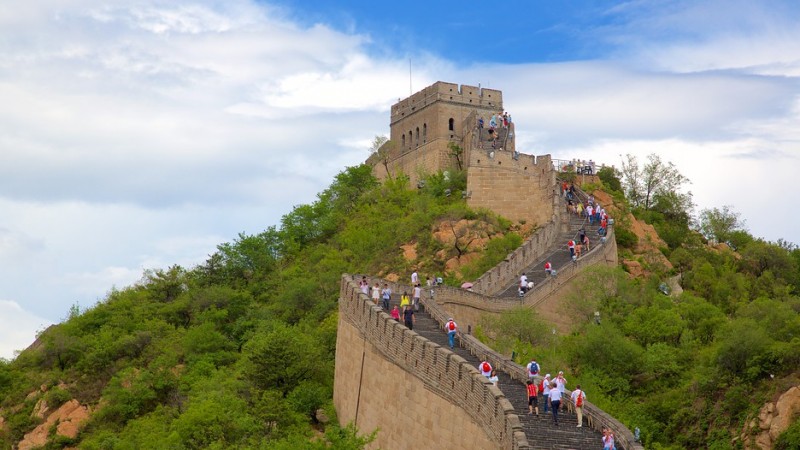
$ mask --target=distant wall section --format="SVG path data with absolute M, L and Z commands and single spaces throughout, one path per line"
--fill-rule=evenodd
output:
M 554 210 L 554 200 L 556 196 L 556 174 L 549 155 L 533 156 L 520 154 L 516 160 L 509 151 L 498 151 L 491 155 L 487 152 L 474 150 L 470 152 L 467 173 L 468 205 L 473 208 L 485 208 L 514 221 L 524 220 L 528 222 L 543 225 L 551 221 Z

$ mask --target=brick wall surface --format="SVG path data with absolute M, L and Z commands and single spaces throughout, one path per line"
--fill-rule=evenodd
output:
M 469 194 L 468 204 L 474 208 L 486 208 L 514 221 L 523 220 L 541 225 L 550 221 L 553 214 L 553 202 L 557 195 L 555 191 L 555 173 L 549 155 L 537 156 L 521 155 L 515 160 L 511 151 L 495 151 L 491 159 L 487 151 L 471 151 L 467 172 L 467 190 Z
M 617 248 L 613 233 L 613 228 L 609 228 L 609 237 L 605 244 L 598 245 L 580 259 L 564 266 L 555 268 L 558 272 L 558 277 L 548 278 L 536 286 L 533 291 L 519 299 L 486 296 L 478 293 L 447 286 L 439 286 L 434 288 L 436 303 L 442 307 L 464 327 L 475 327 L 487 315 L 497 315 L 502 312 L 521 305 L 535 308 L 547 301 L 559 301 L 566 293 L 572 281 L 587 268 L 598 264 L 617 265 Z
M 336 371 L 333 400 L 342 424 L 357 420 L 357 426 L 365 432 L 380 427 L 377 445 L 386 449 L 421 448 L 443 445 L 453 448 L 478 449 L 529 449 L 517 416 L 513 412 L 512 406 L 499 390 L 493 386 L 462 358 L 422 337 L 393 320 L 361 294 L 352 278 L 344 275 L 340 299 L 339 333 L 337 338 Z M 415 432 L 407 432 L 410 426 Z

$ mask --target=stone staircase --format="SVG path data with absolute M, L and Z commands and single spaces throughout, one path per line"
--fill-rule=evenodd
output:
M 508 374 L 498 371 L 498 386 L 506 397 L 511 403 L 522 424 L 531 448 L 537 450 L 565 450 L 569 449 L 580 450 L 594 450 L 602 447 L 601 434 L 586 425 L 578 429 L 576 414 L 567 411 L 566 406 L 563 412 L 559 414 L 559 427 L 554 426 L 551 413 L 544 414 L 542 402 L 539 406 L 540 412 L 538 416 L 528 414 L 526 385 L 512 379 Z M 416 323 L 414 327 L 414 331 L 429 340 L 445 348 L 449 347 L 447 335 L 437 321 L 424 311 L 424 305 L 421 305 L 421 310 L 416 313 Z M 474 356 L 465 348 L 459 346 L 457 341 L 453 352 L 464 358 L 477 369 L 480 360 Z M 400 304 L 393 299 L 392 304 Z
M 562 232 L 556 243 L 547 250 L 544 257 L 525 268 L 524 273 L 526 273 L 528 280 L 534 282 L 534 289 L 542 283 L 548 275 L 544 270 L 544 266 L 545 262 L 550 261 L 553 269 L 558 270 L 572 262 L 567 243 L 570 240 L 578 241 L 578 237 L 582 228 L 586 230 L 590 240 L 590 248 L 599 243 L 594 229 L 590 229 L 585 217 L 580 217 L 570 213 L 568 227 Z M 518 297 L 518 278 L 505 289 L 494 296 L 498 297 Z M 565 201 L 563 207 L 567 207 Z

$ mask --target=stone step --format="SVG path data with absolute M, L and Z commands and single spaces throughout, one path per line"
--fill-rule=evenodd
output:
M 554 426 L 551 413 L 544 414 L 542 404 L 540 404 L 540 415 L 528 415 L 527 392 L 523 384 L 513 380 L 506 373 L 498 372 L 498 386 L 510 402 L 519 416 L 524 430 L 533 449 L 552 450 L 562 449 L 593 450 L 601 447 L 601 434 L 587 427 L 578 428 L 575 414 L 564 411 L 559 414 L 559 426 Z M 433 318 L 425 312 L 424 307 L 416 315 L 415 331 L 427 339 L 440 345 L 445 348 L 449 347 L 447 335 Z M 477 368 L 480 361 L 466 349 L 459 346 L 457 341 L 453 351 Z M 393 300 L 393 304 L 400 303 Z

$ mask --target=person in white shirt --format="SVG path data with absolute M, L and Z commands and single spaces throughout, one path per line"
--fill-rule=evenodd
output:
M 551 381 L 551 376 L 548 372 L 545 376 L 540 387 L 540 392 L 543 396 L 544 408 L 544 413 L 547 414 L 549 407 L 549 388 Z
M 531 360 L 526 366 L 526 367 L 528 374 L 529 379 L 533 380 L 535 377 L 539 375 L 540 368 L 538 364 L 535 359 L 531 359 Z
M 495 386 L 497 386 L 499 379 L 497 375 L 496 374 L 496 370 L 493 369 L 489 377 L 489 381 Z
M 552 382 L 550 385 L 549 396 L 550 405 L 552 410 L 554 425 L 558 427 L 558 412 L 560 408 L 561 402 L 561 395 L 556 383 Z
M 449 318 L 445 325 L 445 329 L 448 335 L 448 341 L 450 349 L 454 349 L 455 342 L 455 338 L 457 333 L 458 327 L 456 323 L 453 318 Z
M 525 273 L 523 273 L 520 277 L 520 281 L 519 288 L 520 292 L 524 294 L 524 293 L 528 291 L 529 287 L 528 286 L 528 281 L 527 277 Z
M 558 376 L 554 380 L 559 391 L 559 399 L 563 396 L 567 382 L 563 375 L 563 371 L 559 371 L 559 372 Z
M 379 303 L 381 291 L 379 284 L 378 285 L 377 281 L 372 289 L 372 299 L 375 305 L 378 305 Z
M 419 277 L 417 271 L 414 271 L 411 275 L 411 282 L 412 286 L 417 286 L 415 285 L 419 284 Z
M 577 418 L 577 427 L 582 427 L 582 412 L 586 397 L 584 392 L 581 389 L 581 385 L 576 385 L 576 389 L 572 392 L 571 397 L 572 402 L 575 407 Z
M 482 375 L 488 378 L 490 377 L 493 369 L 491 365 L 488 361 L 482 361 L 478 366 L 478 368 Z
M 414 308 L 415 311 L 419 311 L 419 304 L 421 296 L 421 286 L 418 282 L 414 287 L 413 289 L 412 304 Z

